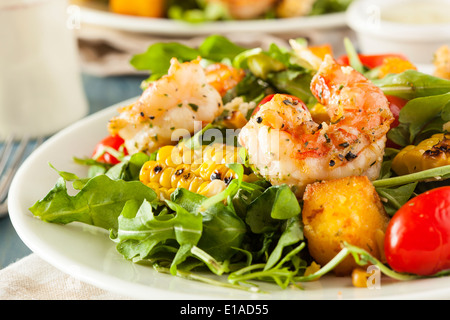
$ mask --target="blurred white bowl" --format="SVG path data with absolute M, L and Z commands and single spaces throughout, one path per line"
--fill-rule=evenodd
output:
M 414 0 L 359 0 L 354 2 L 347 11 L 346 18 L 347 24 L 356 34 L 359 48 L 363 54 L 402 53 L 413 62 L 419 64 L 427 64 L 432 63 L 434 52 L 444 44 L 450 45 L 450 0 L 430 0 L 426 1 Z

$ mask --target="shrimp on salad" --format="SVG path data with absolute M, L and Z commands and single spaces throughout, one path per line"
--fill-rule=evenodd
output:
M 311 90 L 321 104 L 325 106 L 330 120 L 329 122 L 316 123 L 305 105 L 300 101 L 281 94 L 276 95 L 256 112 L 239 134 L 239 142 L 247 151 L 250 162 L 259 173 L 275 185 L 289 184 L 300 198 L 307 185 L 316 181 L 329 180 L 352 175 L 365 175 L 372 180 L 378 178 L 384 153 L 387 133 L 394 118 L 390 110 L 388 101 L 382 91 L 363 76 L 352 68 L 341 66 L 328 54 L 311 83 Z
M 129 153 L 144 152 L 150 153 L 165 145 L 175 144 L 180 135 L 192 134 L 214 120 L 223 110 L 223 103 L 221 93 L 211 83 L 211 76 L 207 77 L 207 73 L 200 63 L 200 59 L 188 62 L 180 63 L 177 59 L 173 58 L 167 75 L 151 83 L 136 102 L 120 109 L 119 115 L 110 120 L 108 128 L 112 135 L 118 135 L 125 140 L 125 146 Z

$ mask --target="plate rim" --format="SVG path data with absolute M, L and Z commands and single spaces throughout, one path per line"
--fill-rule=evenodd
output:
M 83 264 L 78 272 L 74 272 L 67 267 L 75 263 L 65 253 L 58 252 L 39 241 L 38 235 L 34 233 L 29 234 L 29 228 L 26 221 L 42 222 L 37 220 L 26 220 L 35 218 L 28 211 L 26 215 L 23 211 L 24 204 L 19 203 L 20 183 L 26 171 L 27 166 L 43 153 L 55 142 L 63 138 L 72 131 L 94 124 L 99 121 L 114 114 L 118 107 L 125 105 L 137 98 L 131 98 L 90 115 L 55 134 L 46 141 L 28 157 L 19 169 L 12 182 L 9 206 L 11 222 L 18 235 L 30 249 L 44 260 L 61 271 L 72 276 L 77 279 L 122 296 L 138 299 L 170 300 L 179 299 L 197 300 L 195 299 L 212 300 L 230 299 L 229 292 L 237 292 L 232 289 L 223 288 L 223 296 L 209 296 L 204 293 L 197 293 L 193 295 L 183 292 L 176 292 L 149 286 L 143 283 L 126 281 L 121 278 L 96 270 L 89 266 Z M 370 300 L 393 299 L 450 299 L 450 276 L 445 281 L 446 286 L 440 287 L 434 290 L 425 292 L 415 292 L 407 290 L 396 294 L 388 291 L 387 295 L 371 295 L 366 291 L 364 296 L 351 298 L 351 300 L 360 299 Z M 239 299 L 244 295 L 244 299 L 259 299 L 278 300 L 278 296 L 248 293 L 244 292 Z M 171 276 L 163 275 L 185 281 L 194 286 L 200 283 Z M 361 288 L 351 288 L 345 287 L 341 290 L 358 290 Z M 441 279 L 430 279 L 434 283 L 440 283 Z M 400 282 L 400 289 L 409 284 Z M 289 298 L 297 301 L 302 296 L 296 297 Z M 377 293 L 382 293 L 375 290 L 368 290 Z M 341 299 L 337 295 L 334 299 Z M 332 299 L 330 296 L 323 299 Z M 132 264 L 129 260 L 124 262 Z M 306 288 L 303 292 L 309 292 Z M 305 301 L 310 298 L 304 297 Z

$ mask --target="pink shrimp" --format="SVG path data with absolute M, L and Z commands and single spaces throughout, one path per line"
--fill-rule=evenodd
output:
M 262 106 L 241 131 L 239 137 L 240 144 L 247 150 L 251 162 L 258 172 L 273 184 L 289 184 L 298 196 L 302 195 L 307 184 L 317 181 L 333 179 L 353 175 L 365 175 L 373 180 L 378 178 L 384 153 L 387 133 L 394 118 L 390 110 L 388 101 L 382 91 L 363 76 L 350 67 L 344 67 L 335 62 L 331 56 L 327 55 L 311 83 L 311 90 L 321 104 L 326 106 L 330 122 L 316 123 L 305 105 L 300 103 L 285 95 L 275 95 L 273 99 Z

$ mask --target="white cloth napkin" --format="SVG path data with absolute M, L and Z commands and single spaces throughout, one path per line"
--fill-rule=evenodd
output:
M 43 260 L 37 255 L 33 253 L 8 266 L 0 271 L 0 300 L 128 300 L 128 297 L 115 294 L 85 283 L 66 274 L 57 269 Z

